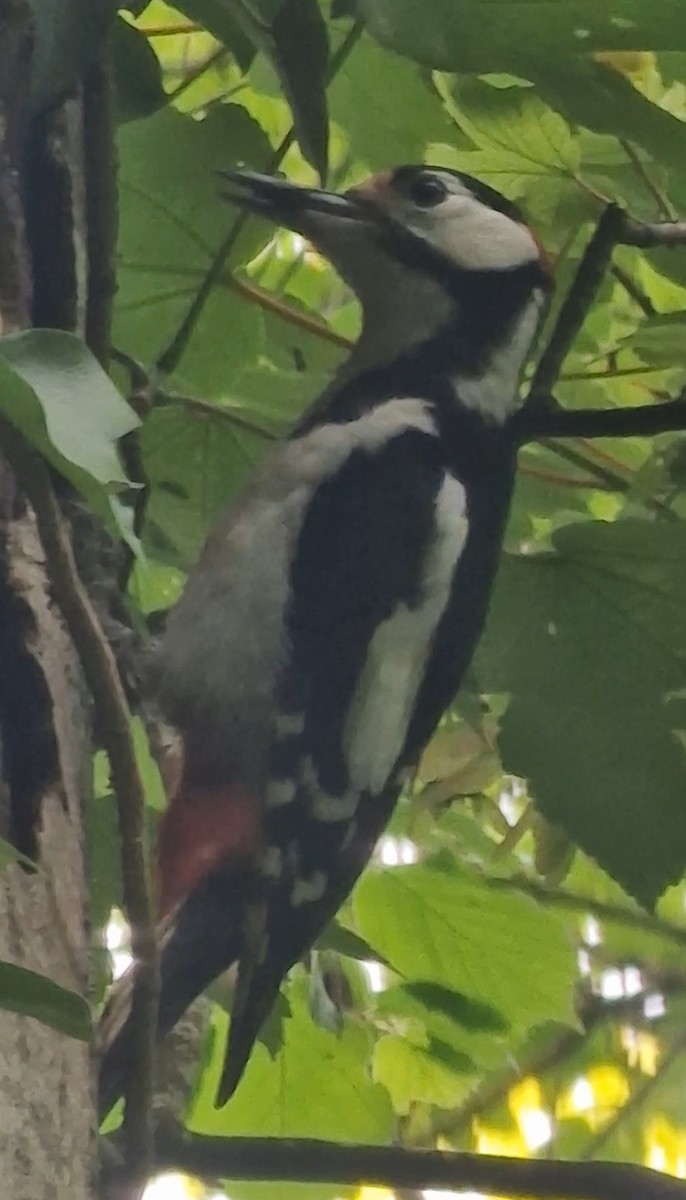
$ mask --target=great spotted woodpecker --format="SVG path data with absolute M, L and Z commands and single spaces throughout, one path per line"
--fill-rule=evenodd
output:
M 340 195 L 248 172 L 226 172 L 232 201 L 302 234 L 326 256 L 362 302 L 363 331 L 346 364 L 291 436 L 272 453 L 214 530 L 169 621 L 160 656 L 160 698 L 182 741 L 182 764 L 159 835 L 161 962 L 160 1036 L 170 1030 L 196 995 L 233 963 L 239 964 L 227 1054 L 218 1100 L 232 1095 L 285 975 L 330 922 L 367 862 L 412 768 L 461 682 L 483 625 L 513 485 L 517 441 L 511 433 L 521 371 L 535 335 L 551 281 L 545 258 L 514 204 L 473 178 L 445 169 L 403 165 Z M 101 1109 L 106 1112 L 122 1090 L 127 1055 L 126 1002 L 120 998 L 104 1013 Z

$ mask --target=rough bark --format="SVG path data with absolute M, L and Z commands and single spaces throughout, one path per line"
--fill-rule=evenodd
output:
M 30 514 L 8 525 L 6 542 L 7 582 L 27 614 L 23 624 L 27 653 L 39 667 L 35 677 L 35 728 L 24 730 L 27 738 L 48 769 L 35 802 L 37 872 L 31 873 L 18 865 L 7 866 L 0 877 L 0 958 L 41 973 L 72 990 L 87 996 L 89 973 L 83 833 L 83 804 L 88 788 L 89 737 L 83 689 L 73 648 L 50 600 L 44 562 Z M 0 1170 L 5 1200 L 87 1200 L 93 1195 L 94 1127 L 90 1049 L 86 1044 L 52 1030 L 35 1019 L 0 1010 Z M 42 745 L 48 721 L 54 736 L 55 759 Z M 12 686 L 13 678 L 3 679 L 3 688 Z
M 49 576 L 33 515 L 2 452 L 2 429 L 0 425 L 0 836 L 38 863 L 35 872 L 15 862 L 0 871 L 0 959 L 39 973 L 86 997 L 89 989 L 89 940 L 84 838 L 84 807 L 90 785 L 91 740 L 88 701 L 74 648 L 50 590 Z M 28 90 L 33 42 L 32 14 L 25 0 L 0 0 L 0 335 L 20 331 L 37 322 L 83 331 L 86 304 L 83 110 L 79 91 L 47 113 L 29 113 Z M 95 1195 L 96 1133 L 90 1045 L 58 1032 L 33 1018 L 3 1009 L 0 993 L 0 1192 L 4 1200 L 92 1200 Z

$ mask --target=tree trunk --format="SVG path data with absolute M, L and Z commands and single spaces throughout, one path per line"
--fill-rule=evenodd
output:
M 89 929 L 84 847 L 84 808 L 91 784 L 91 746 L 89 706 L 76 653 L 55 602 L 33 514 L 12 472 L 8 427 L 0 424 L 0 445 L 9 458 L 0 457 L 0 836 L 38 865 L 34 872 L 21 861 L 5 865 L 0 874 L 0 960 L 30 969 L 85 997 L 89 991 Z M 0 0 L 0 334 L 17 333 L 36 323 L 83 333 L 87 319 L 88 273 L 87 192 L 84 167 L 88 135 L 82 81 L 67 81 L 68 99 L 52 97 L 49 111 L 31 111 L 29 90 L 35 32 L 31 10 L 25 0 Z M 4 1200 L 94 1200 L 96 1171 L 95 1111 L 90 1046 L 22 1013 L 6 1010 L 0 989 L 0 1191 Z
M 78 664 L 58 613 L 50 601 L 42 554 L 30 514 L 6 525 L 3 643 L 15 640 L 9 659 L 14 669 L 1 677 L 2 710 L 18 702 L 23 722 L 3 721 L 2 808 L 6 835 L 32 850 L 39 868 L 34 874 L 13 863 L 0 875 L 0 958 L 40 973 L 82 995 L 87 995 L 89 974 L 83 832 L 83 802 L 89 786 L 88 720 Z M 0 1010 L 0 1168 L 4 1200 L 87 1200 L 93 1193 L 94 1129 L 90 1046 L 25 1015 Z

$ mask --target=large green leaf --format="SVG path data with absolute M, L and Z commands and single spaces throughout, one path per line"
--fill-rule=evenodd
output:
M 264 1044 L 258 1041 L 236 1095 L 220 1112 L 214 1109 L 213 1100 L 223 1059 L 224 1036 L 217 1038 L 212 1058 L 195 1101 L 188 1127 L 219 1136 L 316 1137 L 338 1141 L 381 1143 L 388 1141 L 392 1128 L 392 1114 L 385 1090 L 371 1079 L 367 1066 L 371 1047 L 369 1037 L 359 1025 L 347 1020 L 339 1035 L 315 1025 L 308 1012 L 306 981 L 297 976 L 288 988 L 290 1013 L 283 1022 L 283 1044 L 273 1059 Z M 231 1182 L 231 1195 L 298 1196 L 305 1194 L 303 1187 L 250 1188 L 243 1184 L 239 1189 Z M 342 1189 L 332 1186 L 311 1191 L 316 1196 L 340 1196 Z M 222 1035 L 226 1028 L 226 1018 L 218 1019 Z
M 406 1116 L 414 1104 L 429 1104 L 444 1108 L 454 1108 L 464 1099 L 475 1083 L 473 1066 L 468 1058 L 461 1056 L 450 1047 L 435 1040 L 428 1040 L 424 1046 L 409 1037 L 396 1034 L 386 1034 L 379 1039 L 374 1050 L 373 1077 L 387 1089 L 396 1112 Z
M 89 1006 L 83 997 L 59 985 L 45 976 L 23 967 L 3 961 L 0 965 L 0 1008 L 35 1018 L 54 1029 L 78 1040 L 87 1041 L 91 1035 L 91 1027 Z
M 243 71 L 248 71 L 255 54 L 255 46 L 245 34 L 232 10 L 235 6 L 225 0 L 183 0 L 181 7 L 188 17 L 202 25 L 220 41 L 233 54 Z
M 81 483 L 83 474 L 103 487 L 127 482 L 116 449 L 116 442 L 140 423 L 84 342 L 71 334 L 55 330 L 33 330 L 0 338 L 0 411 L 52 462 L 67 475 Z
M 247 66 L 247 57 L 240 41 L 237 46 L 234 31 L 238 30 L 242 43 L 249 42 L 264 55 L 272 67 L 291 109 L 296 135 L 304 155 L 324 178 L 326 174 L 328 158 L 328 123 L 326 97 L 326 86 L 328 70 L 328 31 L 316 0 L 218 0 L 193 0 L 185 6 L 189 13 L 199 19 L 231 48 L 236 47 L 237 56 Z
M 589 58 L 557 58 L 554 64 L 537 55 L 528 63 L 522 62 L 522 68 L 527 76 L 535 81 L 538 90 L 547 102 L 564 113 L 567 118 L 600 133 L 611 134 L 644 147 L 654 159 L 678 168 L 682 167 L 686 153 L 686 123 L 650 101 L 621 74 Z
M 235 216 L 221 201 L 217 169 L 238 161 L 262 170 L 270 154 L 269 142 L 245 110 L 233 104 L 214 109 L 201 123 L 167 108 L 145 120 L 124 125 L 119 132 L 120 181 L 119 292 L 114 329 L 115 345 L 147 363 L 164 350 L 178 329 Z M 210 378 L 216 395 L 219 374 L 228 363 L 251 363 L 257 351 L 256 328 L 249 307 L 225 287 L 215 291 L 200 315 L 180 366 L 179 387 L 206 386 Z M 252 221 L 238 240 L 229 264 L 243 261 L 268 239 L 265 225 Z
M 430 6 L 413 0 L 360 0 L 360 7 L 374 36 L 390 48 L 432 67 L 463 72 L 490 72 L 520 70 L 524 61 L 555 64 L 564 56 L 611 50 L 686 49 L 686 9 L 680 0 L 655 0 L 647 5 L 643 0 L 615 0 L 599 4 L 596 0 L 435 0 Z
M 329 90 L 329 101 L 332 121 L 343 130 L 352 153 L 370 169 L 387 168 L 394 163 L 423 161 L 428 142 L 454 141 L 454 131 L 439 97 L 414 63 L 390 56 L 369 37 L 362 37 L 345 68 L 334 79 Z
M 545 1020 L 572 1021 L 571 989 L 575 975 L 575 959 L 558 920 L 524 896 L 504 896 L 488 889 L 487 884 L 454 868 L 441 870 L 435 863 L 367 872 L 354 892 L 354 910 L 358 931 L 405 979 L 440 985 L 496 1010 L 508 1024 L 521 1029 Z
M 456 81 L 453 90 L 458 125 L 474 144 L 475 150 L 455 151 L 456 164 L 492 182 L 494 186 L 509 192 L 524 190 L 530 180 L 537 189 L 548 177 L 570 181 L 578 170 L 580 155 L 579 145 L 565 121 L 542 102 L 531 89 L 522 87 L 496 88 L 480 80 L 468 78 Z
M 328 168 L 328 120 L 326 90 L 329 62 L 328 39 L 326 28 L 317 0 L 283 0 L 273 21 L 271 31 L 273 41 L 270 56 L 292 110 L 296 134 L 304 155 L 325 181 Z
M 652 904 L 668 884 L 678 880 L 686 867 L 686 755 L 680 734 L 686 713 L 678 695 L 686 681 L 686 533 L 681 524 L 626 521 L 610 524 L 600 522 L 566 526 L 554 536 L 554 553 L 535 557 L 507 557 L 503 563 L 477 665 L 484 690 L 512 694 L 499 737 L 505 768 L 528 779 L 538 806 L 644 904 Z

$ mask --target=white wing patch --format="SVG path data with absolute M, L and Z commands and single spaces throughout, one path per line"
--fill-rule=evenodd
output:
M 386 783 L 403 745 L 435 631 L 447 603 L 454 573 L 467 537 L 466 498 L 464 488 L 452 475 L 446 475 L 436 500 L 434 537 L 426 556 L 423 581 L 423 600 L 414 609 L 400 603 L 392 615 L 379 625 L 371 641 L 366 659 L 346 721 L 343 740 L 351 785 L 355 791 L 381 792 Z

